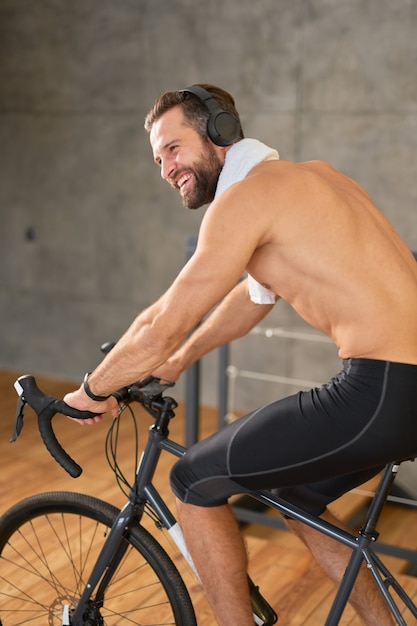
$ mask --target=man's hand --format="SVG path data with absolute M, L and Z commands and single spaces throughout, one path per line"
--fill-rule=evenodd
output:
M 103 402 L 95 402 L 88 397 L 84 390 L 83 385 L 81 385 L 79 389 L 65 395 L 64 400 L 67 404 L 74 408 L 81 410 L 86 410 L 98 414 L 94 418 L 84 419 L 86 420 L 78 419 L 73 420 L 82 425 L 92 425 L 102 421 L 104 413 L 109 413 L 114 417 L 118 417 L 118 405 L 116 399 L 112 396 Z

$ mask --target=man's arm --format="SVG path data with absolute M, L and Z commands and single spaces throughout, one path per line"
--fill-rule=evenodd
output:
M 220 346 L 245 335 L 267 315 L 274 305 L 255 304 L 250 299 L 248 291 L 247 278 L 238 284 L 223 300 L 218 306 L 184 343 L 163 365 L 153 372 L 154 375 L 167 380 L 176 381 L 187 368 L 206 354 Z
M 253 303 L 250 299 L 248 291 L 247 278 L 234 287 L 208 317 L 174 353 L 152 372 L 154 375 L 166 380 L 176 381 L 184 370 L 207 353 L 224 344 L 245 335 L 265 317 L 274 305 L 262 305 Z M 126 375 L 134 381 L 137 365 L 136 359 L 132 358 L 131 346 L 136 334 L 135 329 L 136 325 L 140 328 L 152 318 L 159 305 L 158 301 L 139 315 L 125 335 L 119 341 L 101 365 L 100 370 L 103 370 L 107 360 L 111 360 L 114 352 L 119 352 L 118 359 L 123 355 L 123 367 L 119 373 L 121 382 L 116 383 L 121 387 L 125 384 Z M 111 411 L 115 417 L 117 413 L 117 405 L 112 397 L 108 402 L 100 403 L 92 403 L 87 399 L 88 409 L 100 412 Z M 77 404 L 77 408 L 84 408 L 80 404 L 80 391 L 67 394 L 65 399 L 70 405 Z M 101 418 L 87 420 L 82 423 L 93 423 Z M 93 392 L 100 396 L 100 390 L 92 386 Z M 156 346 L 152 345 L 149 352 L 154 353 Z M 96 380 L 103 385 L 103 380 L 101 376 Z M 145 348 L 142 343 L 141 350 Z
M 155 372 L 179 349 L 188 335 L 212 308 L 217 305 L 232 292 L 256 250 L 269 242 L 270 219 L 258 210 L 257 204 L 262 202 L 263 185 L 256 185 L 249 195 L 246 186 L 240 190 L 237 185 L 233 192 L 227 190 L 211 204 L 203 219 L 196 251 L 169 288 L 161 298 L 138 316 L 112 350 L 94 371 L 88 380 L 90 391 L 96 396 L 105 397 L 120 388 Z M 213 337 L 219 332 L 221 340 L 204 342 L 214 347 L 244 333 L 266 314 L 268 306 L 252 304 L 246 296 L 236 302 L 232 301 L 228 307 L 233 313 L 224 316 L 224 320 L 214 316 L 211 320 L 224 325 L 224 329 L 212 329 L 206 338 Z M 111 398 L 106 402 L 96 402 L 88 398 L 81 384 L 80 389 L 65 397 L 66 402 L 76 408 L 101 413 L 110 411 L 115 415 L 116 407 Z M 236 324 L 242 324 L 242 330 L 236 333 Z M 234 297 L 244 292 L 237 290 Z

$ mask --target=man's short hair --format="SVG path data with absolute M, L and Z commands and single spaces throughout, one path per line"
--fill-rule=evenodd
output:
M 207 122 L 210 115 L 209 111 L 203 102 L 190 92 L 178 90 L 166 92 L 157 98 L 152 107 L 146 116 L 144 126 L 147 132 L 150 132 L 154 123 L 167 111 L 176 106 L 181 105 L 183 109 L 185 118 L 189 123 L 202 137 L 207 138 Z M 238 121 L 241 127 L 239 115 L 236 109 L 233 97 L 226 91 L 214 85 L 201 83 L 197 85 L 210 93 L 224 111 L 231 113 Z M 240 139 L 244 138 L 242 129 L 239 138 Z

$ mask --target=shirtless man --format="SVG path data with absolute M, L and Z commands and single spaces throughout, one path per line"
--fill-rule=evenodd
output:
M 209 600 L 221 626 L 254 626 L 246 576 L 247 563 L 244 545 L 226 499 L 233 494 L 260 488 L 280 488 L 286 497 L 337 524 L 325 507 L 329 502 L 376 473 L 386 462 L 417 455 L 417 264 L 403 241 L 358 184 L 322 161 L 299 163 L 278 160 L 264 145 L 243 137 L 232 97 L 214 86 L 202 85 L 209 93 L 193 88 L 165 94 L 158 99 L 146 119 L 154 158 L 163 178 L 179 192 L 185 206 L 193 209 L 211 201 L 202 222 L 196 252 L 161 299 L 139 314 L 125 334 L 80 389 L 64 398 L 70 405 L 99 413 L 118 411 L 112 392 L 152 373 L 173 381 L 194 361 L 221 344 L 243 335 L 262 320 L 280 298 L 286 300 L 307 322 L 334 340 L 344 365 L 341 373 L 320 389 L 303 392 L 259 409 L 196 445 L 174 467 L 171 480 L 185 537 Z M 323 569 L 336 581 L 340 580 L 348 557 L 344 548 L 293 521 L 288 523 L 308 546 Z M 393 623 L 365 570 L 350 600 L 366 626 L 385 626 Z M 228 137 L 229 129 L 211 130 L 217 102 L 234 117 L 238 130 Z M 186 337 L 214 306 L 218 305 L 187 341 Z M 220 181 L 227 170 L 230 180 L 219 194 Z M 252 276 L 249 294 L 248 279 L 238 282 L 245 270 Z M 247 159 L 253 166 L 239 170 Z M 259 147 L 261 156 L 251 160 Z

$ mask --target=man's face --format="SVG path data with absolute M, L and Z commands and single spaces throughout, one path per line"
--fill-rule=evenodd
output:
M 196 130 L 187 125 L 181 106 L 176 106 L 168 111 L 155 122 L 151 130 L 150 139 L 155 162 L 161 167 L 161 177 L 180 193 L 184 206 L 190 209 L 196 209 L 213 200 L 219 175 L 224 164 L 225 152 L 224 148 L 216 146 L 208 139 L 204 141 Z

